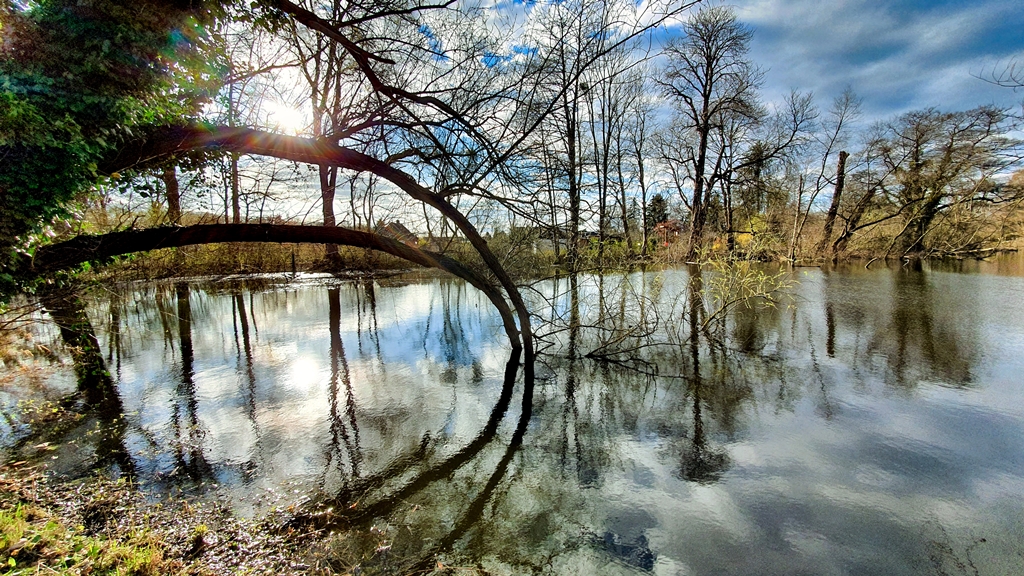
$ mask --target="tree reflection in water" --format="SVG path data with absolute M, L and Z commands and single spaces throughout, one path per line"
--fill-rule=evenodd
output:
M 902 534 L 901 555 L 923 548 L 904 527 L 909 520 L 874 504 L 891 485 L 928 484 L 909 473 L 929 468 L 968 476 L 985 465 L 963 470 L 915 442 L 902 443 L 876 431 L 888 420 L 886 391 L 914 389 L 929 380 L 957 387 L 976 382 L 980 346 L 973 326 L 949 311 L 961 298 L 945 276 L 905 270 L 889 272 L 831 271 L 809 276 L 792 308 L 737 307 L 720 315 L 707 295 L 715 277 L 695 269 L 654 273 L 565 276 L 536 284 L 542 375 L 537 388 L 517 357 L 490 343 L 500 324 L 488 317 L 485 303 L 458 281 L 334 283 L 278 287 L 173 285 L 105 299 L 88 310 L 95 317 L 109 362 L 121 365 L 119 381 L 81 389 L 122 415 L 127 406 L 132 418 L 106 418 L 107 440 L 95 445 L 96 458 L 109 467 L 153 475 L 167 458 L 184 474 L 163 478 L 163 487 L 214 477 L 221 483 L 241 482 L 251 494 L 275 482 L 310 500 L 296 507 L 290 526 L 311 529 L 351 528 L 355 534 L 378 531 L 357 550 L 363 566 L 399 573 L 432 568 L 438 559 L 483 559 L 511 572 L 645 572 L 676 564 L 680 571 L 780 573 L 827 565 L 832 556 L 790 542 L 842 541 L 862 554 L 878 551 L 875 536 Z M 48 307 L 61 325 L 79 324 L 86 311 L 79 302 L 77 314 Z M 737 552 L 748 547 L 779 562 L 777 571 Z M 829 492 L 841 491 L 855 516 L 830 505 Z M 167 366 L 145 371 L 138 360 L 146 354 Z M 74 360 L 87 374 L 98 361 L 80 353 Z M 222 345 L 229 378 L 219 379 L 218 346 Z M 877 416 L 870 394 L 882 388 Z M 129 447 L 141 446 L 160 454 L 152 458 Z M 960 422 L 955 430 L 979 431 Z
M 236 369 L 245 376 L 245 397 L 246 411 L 253 435 L 258 441 L 261 435 L 258 417 L 258 403 L 257 382 L 249 317 L 247 312 L 244 298 L 241 293 L 235 293 L 232 298 L 232 323 L 236 353 Z M 243 478 L 250 483 L 259 471 L 259 466 L 255 452 L 242 467 Z
M 893 274 L 893 290 L 891 324 L 875 335 L 869 348 L 885 353 L 889 361 L 895 383 L 902 386 L 907 384 L 909 370 L 916 366 L 926 366 L 925 376 L 939 375 L 958 384 L 965 384 L 971 380 L 970 368 L 973 361 L 971 357 L 974 353 L 969 346 L 965 347 L 960 338 L 961 331 L 948 325 L 949 318 L 936 318 L 935 303 L 936 299 L 927 276 L 921 272 L 921 261 L 913 261 L 911 270 L 901 269 Z M 958 307 L 971 307 L 969 301 L 958 303 Z M 959 308 L 957 314 L 969 314 L 969 309 Z M 908 358 L 914 354 L 919 358 Z
M 331 437 L 326 451 L 323 476 L 319 482 L 319 486 L 322 491 L 326 486 L 326 478 L 333 464 L 338 468 L 337 472 L 344 483 L 348 478 L 360 477 L 360 464 L 362 457 L 359 445 L 359 429 L 356 419 L 356 408 L 350 371 L 341 335 L 341 314 L 340 291 L 336 286 L 327 290 L 329 306 L 330 351 L 329 416 Z M 344 415 L 339 408 L 339 381 L 343 389 Z M 347 454 L 347 466 L 341 463 Z
M 700 363 L 701 352 L 700 339 L 705 310 L 703 291 L 703 278 L 701 270 L 695 266 L 689 268 L 689 278 L 687 294 L 689 303 L 688 313 L 691 371 L 688 381 L 688 390 L 692 404 L 693 432 L 689 446 L 682 451 L 679 473 L 681 477 L 687 480 L 699 482 L 713 482 L 719 479 L 728 465 L 728 459 L 724 451 L 709 447 L 705 432 L 701 404 L 705 385 Z
M 191 291 L 188 283 L 180 282 L 175 285 L 180 357 L 180 383 L 176 391 L 176 397 L 172 407 L 172 428 L 174 432 L 174 452 L 178 468 L 186 473 L 190 479 L 195 482 L 212 479 L 212 467 L 205 457 L 203 443 L 205 436 L 198 417 L 198 403 L 195 379 L 195 355 L 192 338 L 192 320 Z
M 64 435 L 50 440 L 56 444 L 67 439 L 78 440 L 79 436 L 90 437 L 83 430 L 95 429 L 95 466 L 102 468 L 114 467 L 115 473 L 133 479 L 136 475 L 136 467 L 125 441 L 127 422 L 120 396 L 101 353 L 101 348 L 80 296 L 76 293 L 54 288 L 42 296 L 44 307 L 58 327 L 61 338 L 72 359 L 77 380 L 77 393 L 84 401 L 83 412 L 84 422 Z M 65 399 L 64 405 L 72 406 L 74 398 Z
M 822 298 L 825 304 L 826 336 L 826 352 L 829 358 L 841 357 L 844 345 L 850 355 L 842 359 L 856 371 L 871 364 L 874 357 L 883 359 L 887 368 L 884 381 L 899 388 L 914 387 L 918 382 L 932 380 L 959 386 L 966 385 L 974 379 L 971 372 L 979 357 L 977 335 L 969 319 L 976 315 L 976 299 L 957 288 L 950 274 L 934 273 L 924 270 L 920 260 L 873 272 L 865 272 L 843 268 L 823 271 Z M 861 287 L 870 277 L 874 292 L 869 294 Z

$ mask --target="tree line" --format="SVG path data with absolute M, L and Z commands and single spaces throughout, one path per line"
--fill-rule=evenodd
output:
M 738 21 L 730 7 L 708 6 L 690 12 L 678 34 L 652 60 L 637 46 L 624 46 L 604 58 L 565 92 L 559 114 L 551 116 L 533 152 L 540 178 L 525 188 L 533 191 L 530 219 L 554 231 L 568 225 L 570 236 L 583 226 L 598 229 L 598 255 L 607 237 L 624 236 L 639 243 L 642 256 L 649 247 L 649 232 L 663 217 L 650 220 L 652 199 L 668 200 L 685 233 L 678 256 L 690 262 L 709 249 L 774 260 L 821 260 L 860 254 L 885 257 L 982 256 L 1013 246 L 1021 231 L 1022 176 L 1008 177 L 1021 167 L 1021 142 L 1013 136 L 1021 117 L 1012 110 L 986 106 L 963 111 L 946 111 L 935 108 L 913 111 L 865 126 L 861 120 L 860 101 L 850 87 L 821 110 L 810 93 L 793 92 L 781 103 L 765 104 L 758 93 L 765 74 L 749 54 L 753 30 Z M 575 238 L 568 242 L 568 261 L 574 261 Z M 580 206 L 589 211 L 589 217 L 579 217 Z
M 519 10 L 473 9 L 451 1 L 397 0 L 367 6 L 345 2 L 221 1 L 174 3 L 51 0 L 2 6 L 0 150 L 0 235 L 8 285 L 42 248 L 41 262 L 69 262 L 66 252 L 47 261 L 45 246 L 63 234 L 117 232 L 154 225 L 311 223 L 379 235 L 381 222 L 402 218 L 428 238 L 464 239 L 507 295 L 515 287 L 482 231 L 520 231 L 524 242 L 544 241 L 557 263 L 570 270 L 606 261 L 611 250 L 631 261 L 647 258 L 670 240 L 655 242 L 654 227 L 668 221 L 679 234 L 669 253 L 692 262 L 712 250 L 765 259 L 822 259 L 858 254 L 877 256 L 984 255 L 1013 245 L 1020 232 L 1021 177 L 1007 178 L 1020 164 L 1019 114 L 985 105 L 967 111 L 919 110 L 864 127 L 854 90 L 846 90 L 821 111 L 812 94 L 793 91 L 783 102 L 765 103 L 760 93 L 765 74 L 749 52 L 753 32 L 727 7 L 668 0 L 640 5 L 616 0 L 524 3 Z M 325 260 L 337 263 L 336 237 L 364 243 L 364 237 L 331 233 Z M 671 40 L 658 47 L 650 31 L 681 22 Z M 1018 70 L 1010 68 L 991 80 L 1011 85 Z M 282 113 L 302 111 L 301 121 L 281 122 Z M 281 220 L 282 206 L 291 206 L 291 218 Z M 416 260 L 444 261 L 424 252 Z

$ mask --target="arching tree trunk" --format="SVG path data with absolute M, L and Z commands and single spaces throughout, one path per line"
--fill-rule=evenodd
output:
M 310 226 L 255 224 L 213 224 L 182 227 L 168 227 L 125 231 L 93 236 L 89 235 L 80 236 L 64 242 L 40 247 L 33 257 L 24 256 L 13 272 L 22 275 L 37 275 L 73 267 L 86 261 L 107 259 L 118 255 L 164 248 L 224 242 L 257 242 L 335 244 L 368 248 L 388 253 L 414 263 L 443 270 L 463 279 L 484 293 L 498 310 L 513 348 L 519 349 L 524 346 L 525 334 L 521 337 L 513 312 L 499 289 L 475 272 L 448 256 L 423 250 L 377 234 L 340 227 L 329 228 Z
M 170 127 L 155 134 L 149 139 L 129 149 L 122 149 L 119 153 L 103 164 L 102 170 L 108 173 L 149 162 L 155 159 L 186 151 L 210 148 L 246 154 L 264 155 L 290 161 L 319 165 L 329 165 L 344 169 L 375 174 L 393 184 L 413 199 L 430 205 L 455 224 L 471 244 L 498 281 L 511 302 L 519 322 L 520 336 L 513 339 L 514 345 L 521 345 L 530 357 L 533 351 L 530 315 L 516 285 L 474 225 L 442 195 L 433 193 L 406 173 L 383 161 L 357 151 L 327 141 L 281 135 L 247 128 L 192 126 Z M 526 366 L 527 378 L 532 379 L 532 366 Z M 296 241 L 284 238 L 275 241 L 283 242 Z

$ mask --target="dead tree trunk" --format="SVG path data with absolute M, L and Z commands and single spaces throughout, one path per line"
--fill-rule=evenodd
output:
M 842 150 L 839 154 L 836 176 L 835 188 L 829 209 L 826 216 L 821 239 L 816 248 L 817 254 L 824 254 L 829 248 L 834 225 L 838 212 L 845 183 L 845 170 L 848 153 Z M 835 254 L 832 250 L 830 256 Z

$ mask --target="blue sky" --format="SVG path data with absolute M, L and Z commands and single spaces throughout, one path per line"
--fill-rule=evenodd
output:
M 751 58 L 766 70 L 763 96 L 767 101 L 778 100 L 792 89 L 814 92 L 819 107 L 824 108 L 848 85 L 862 98 L 864 120 L 882 119 L 908 110 L 935 107 L 946 110 L 968 109 L 983 104 L 1019 107 L 1024 92 L 997 87 L 977 78 L 1016 59 L 1024 62 L 1024 0 L 932 1 L 910 0 L 752 0 L 734 3 L 739 19 L 754 29 Z

